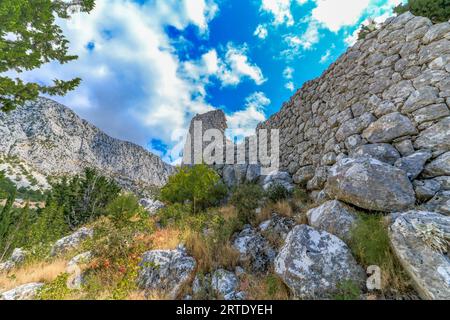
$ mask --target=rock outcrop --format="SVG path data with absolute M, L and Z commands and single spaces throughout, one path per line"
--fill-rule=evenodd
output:
M 414 283 L 417 291 L 423 299 L 427 299 L 450 300 L 450 261 L 449 257 L 450 249 L 450 218 L 436 213 L 416 211 L 411 211 L 400 214 L 393 214 L 391 218 L 391 225 L 389 229 L 389 235 L 392 247 L 404 268 L 407 271 Z
M 255 229 L 248 224 L 239 234 L 234 237 L 233 244 L 234 248 L 240 253 L 240 260 L 244 265 L 248 266 L 249 270 L 254 273 L 263 273 L 268 271 L 274 260 L 276 255 L 275 251 L 265 237 L 264 237 Z
M 17 248 L 15 249 L 14 249 L 11 255 L 10 259 L 2 263 L 0 263 L 0 274 L 3 273 L 7 273 L 11 271 L 13 269 L 23 264 L 28 254 L 29 253 L 21 248 Z
M 180 291 L 187 282 L 190 281 L 196 267 L 196 263 L 195 259 L 187 255 L 184 248 L 179 248 L 175 250 L 158 250 L 146 252 L 143 256 L 141 263 L 140 262 L 141 269 L 138 276 L 138 286 L 151 294 L 159 294 L 170 299 L 176 299 L 180 293 Z
M 45 98 L 39 99 L 15 110 L 7 114 L 0 112 L 0 155 L 15 156 L 27 163 L 37 171 L 47 176 L 55 176 L 78 173 L 82 172 L 86 167 L 94 168 L 106 175 L 116 179 L 122 186 L 140 192 L 143 188 L 163 185 L 173 171 L 173 167 L 165 163 L 158 157 L 150 153 L 143 148 L 131 143 L 114 139 L 79 117 L 67 107 Z
M 39 291 L 44 285 L 43 283 L 29 283 L 0 294 L 0 300 L 33 300 L 36 296 Z
M 415 205 L 415 195 L 413 187 L 405 171 L 371 158 L 359 158 L 355 159 L 347 158 L 340 161 L 333 167 L 330 170 L 326 188 L 326 192 L 331 197 L 349 203 L 353 204 L 363 209 L 388 212 L 405 210 Z
M 307 214 L 309 225 L 317 229 L 331 233 L 343 240 L 350 240 L 352 228 L 354 227 L 358 216 L 356 210 L 349 206 L 339 201 L 333 200 L 335 201 L 329 201 L 318 207 L 308 211 Z
M 275 261 L 275 271 L 292 291 L 297 298 L 308 299 L 317 299 L 330 298 L 336 291 L 339 285 L 346 281 L 351 281 L 357 285 L 362 285 L 365 279 L 364 271 L 358 266 L 349 249 L 342 240 L 324 231 L 319 231 L 305 225 L 301 225 L 295 227 L 288 236 L 285 245 L 280 252 Z
M 61 254 L 63 254 L 78 247 L 83 241 L 93 237 L 94 230 L 89 228 L 83 227 L 69 236 L 62 238 L 55 242 L 51 249 L 51 256 L 55 256 Z

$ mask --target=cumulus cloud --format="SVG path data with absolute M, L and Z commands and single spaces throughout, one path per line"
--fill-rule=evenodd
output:
M 246 79 L 248 79 L 259 85 L 263 84 L 266 80 L 261 69 L 251 61 L 247 54 L 248 48 L 246 45 L 240 46 L 236 46 L 232 43 L 229 43 L 222 57 L 220 57 L 216 49 L 212 49 L 203 55 L 200 60 L 184 62 L 183 69 L 187 77 L 203 85 L 203 86 L 209 83 L 210 78 L 214 78 L 218 79 L 223 87 L 232 86 L 236 86 Z
M 286 85 L 285 83 L 285 88 L 289 90 L 289 91 L 293 91 L 295 90 L 295 86 L 293 81 L 292 81 L 295 70 L 291 67 L 286 67 L 283 72 L 283 76 L 287 81 Z
M 365 10 L 370 4 L 371 0 L 315 0 L 317 7 L 312 12 L 312 18 L 326 26 L 330 30 L 334 32 L 339 31 L 342 27 L 355 25 L 359 20 Z
M 261 6 L 261 10 L 270 13 L 273 17 L 273 24 L 276 25 L 285 24 L 290 26 L 294 24 L 294 20 L 291 11 L 291 0 L 262 0 Z
M 263 25 L 258 25 L 254 33 L 254 35 L 263 40 L 267 38 L 268 34 L 268 29 Z
M 229 138 L 241 138 L 252 135 L 255 133 L 255 129 L 258 124 L 266 120 L 265 109 L 269 104 L 270 106 L 271 100 L 262 92 L 256 92 L 246 98 L 245 109 L 234 113 L 227 116 L 228 127 L 229 127 L 228 134 Z

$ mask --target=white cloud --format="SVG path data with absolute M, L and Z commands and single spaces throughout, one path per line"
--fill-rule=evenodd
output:
M 271 102 L 269 98 L 262 92 L 256 92 L 246 98 L 245 110 L 238 111 L 232 114 L 227 116 L 227 119 L 229 130 L 228 130 L 230 138 L 235 137 L 241 138 L 255 134 L 255 129 L 258 124 L 266 120 L 265 109 Z
M 295 90 L 295 86 L 293 82 L 291 80 L 289 83 L 288 81 L 285 85 L 285 88 L 292 92 Z
M 339 31 L 342 27 L 355 25 L 359 20 L 365 10 L 370 4 L 371 0 L 315 0 L 317 7 L 312 12 L 312 18 L 325 25 L 330 30 L 334 32 Z
M 263 25 L 258 25 L 254 33 L 254 35 L 263 40 L 267 38 L 268 34 L 268 29 Z
M 327 50 L 323 56 L 322 54 L 322 57 L 320 59 L 320 63 L 322 64 L 326 63 L 329 59 L 331 55 L 331 51 L 329 50 Z
M 295 23 L 291 12 L 291 0 L 262 0 L 261 10 L 272 14 L 274 19 L 273 24 L 277 25 L 284 24 L 291 26 Z
M 295 71 L 294 69 L 290 67 L 286 67 L 283 72 L 283 77 L 288 80 L 293 78 L 293 75 Z
M 257 65 L 250 62 L 247 53 L 248 49 L 245 45 L 241 47 L 236 47 L 232 44 L 229 44 L 225 57 L 224 62 L 220 65 L 218 77 L 224 85 L 236 85 L 240 83 L 242 77 L 247 77 L 251 79 L 258 85 L 260 85 L 266 81 L 261 70 Z
M 216 49 L 212 49 L 203 55 L 199 61 L 189 61 L 184 63 L 183 68 L 186 76 L 197 83 L 201 83 L 202 86 L 207 85 L 211 77 L 214 77 L 218 79 L 223 87 L 231 86 L 235 86 L 239 84 L 245 79 L 250 79 L 258 85 L 263 84 L 266 80 L 260 68 L 255 64 L 251 62 L 247 55 L 248 47 L 245 45 L 239 47 L 229 42 L 223 57 L 219 57 Z
M 286 67 L 283 72 L 283 78 L 289 81 L 285 84 L 285 88 L 291 91 L 293 91 L 295 90 L 295 86 L 293 81 L 292 81 L 295 70 L 294 69 L 290 67 Z
M 319 26 L 316 21 L 313 20 L 309 22 L 307 27 L 304 33 L 300 35 L 286 35 L 285 40 L 289 46 L 293 50 L 292 54 L 297 53 L 302 50 L 308 50 L 312 49 L 314 45 L 318 43 L 320 39 Z

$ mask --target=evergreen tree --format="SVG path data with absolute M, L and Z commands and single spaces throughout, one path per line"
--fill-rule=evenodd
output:
M 0 213 L 0 248 L 4 248 L 6 241 L 6 239 L 11 228 L 14 218 L 13 220 L 14 212 L 13 205 L 15 201 L 15 192 L 14 192 L 9 195 L 9 196 L 4 207 L 3 208 Z
M 74 229 L 100 216 L 105 214 L 105 207 L 114 199 L 119 195 L 121 189 L 114 181 L 103 176 L 93 169 L 86 169 L 82 176 L 75 176 L 70 179 L 64 179 L 59 183 L 54 185 L 48 203 L 54 203 L 63 208 L 66 221 L 70 228 Z
M 63 64 L 78 58 L 68 54 L 68 42 L 61 29 L 56 23 L 56 18 L 67 19 L 75 11 L 89 12 L 94 8 L 94 0 L 0 0 L 0 74 L 7 72 L 20 73 L 38 68 L 44 64 L 53 61 Z M 26 83 L 18 78 L 12 78 L 3 74 L 0 78 L 0 111 L 10 111 L 30 100 L 36 99 L 40 93 L 52 95 L 63 95 L 78 86 L 80 82 L 79 78 L 66 81 L 56 79 L 53 84 L 49 86 L 38 83 Z
M 51 203 L 41 210 L 37 218 L 37 221 L 31 226 L 30 231 L 31 245 L 47 244 L 48 243 L 56 240 L 62 237 L 70 231 L 69 227 L 66 223 L 64 216 L 64 210 L 55 203 Z
M 430 18 L 433 23 L 447 22 L 450 18 L 450 0 L 409 0 L 407 4 L 400 5 L 394 10 L 397 14 L 401 14 L 409 11 L 417 16 L 422 16 Z

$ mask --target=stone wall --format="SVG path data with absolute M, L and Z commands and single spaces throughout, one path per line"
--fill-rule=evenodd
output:
M 375 31 L 353 46 L 325 71 L 320 78 L 308 82 L 274 115 L 267 121 L 259 125 L 258 129 L 280 129 L 281 161 L 282 169 L 293 175 L 295 183 L 307 185 L 310 191 L 323 190 L 330 168 L 341 159 L 358 155 L 367 155 L 400 168 L 418 157 L 425 163 L 425 171 L 419 170 L 419 179 L 438 177 L 449 185 L 450 148 L 450 23 L 432 24 L 429 19 L 406 13 L 400 16 L 388 19 L 379 30 Z M 410 180 L 417 179 L 413 172 Z M 416 181 L 416 187 L 422 182 Z

